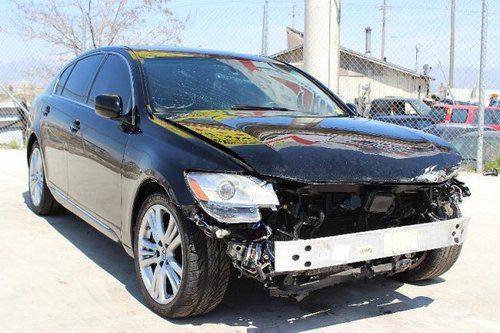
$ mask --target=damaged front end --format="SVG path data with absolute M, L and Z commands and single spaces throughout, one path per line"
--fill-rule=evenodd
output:
M 454 177 L 440 183 L 387 184 L 307 184 L 279 179 L 258 180 L 252 177 L 227 175 L 227 179 L 217 174 L 192 173 L 186 176 L 189 186 L 200 205 L 187 210 L 187 214 L 208 236 L 223 239 L 227 244 L 227 252 L 234 266 L 242 275 L 260 280 L 273 296 L 291 296 L 300 300 L 311 291 L 331 285 L 355 279 L 380 275 L 394 275 L 414 267 L 428 250 L 463 244 L 466 235 L 469 219 L 460 217 L 458 206 L 463 197 L 470 195 L 469 189 Z M 213 199 L 225 196 L 229 205 Z

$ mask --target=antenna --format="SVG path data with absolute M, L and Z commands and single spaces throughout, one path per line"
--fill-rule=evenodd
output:
M 268 53 L 268 12 L 269 0 L 265 0 L 263 16 L 262 37 L 261 55 L 267 55 Z
M 294 0 L 292 7 L 292 23 L 291 27 L 294 29 L 295 29 L 295 25 L 296 11 L 296 3 Z

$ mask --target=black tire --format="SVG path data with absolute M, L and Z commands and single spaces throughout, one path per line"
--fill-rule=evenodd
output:
M 462 244 L 453 246 L 427 251 L 420 254 L 420 258 L 415 265 L 408 270 L 394 276 L 400 280 L 407 282 L 413 282 L 431 279 L 438 277 L 448 271 L 457 261 L 462 249 Z M 458 206 L 454 204 L 453 209 L 453 214 L 448 218 L 457 218 L 462 216 Z
M 213 310 L 224 298 L 229 280 L 230 272 L 230 262 L 226 252 L 226 244 L 220 240 L 209 238 L 192 222 L 186 219 L 176 206 L 171 203 L 167 195 L 163 193 L 154 193 L 147 198 L 140 209 L 135 226 L 134 235 L 134 256 L 136 275 L 142 294 L 150 308 L 159 315 L 170 318 L 179 318 L 200 315 Z M 139 232 L 144 215 L 151 206 L 160 204 L 167 207 L 173 214 L 176 219 L 182 246 L 182 275 L 179 290 L 173 299 L 168 304 L 161 304 L 152 298 L 146 288 L 142 279 L 138 256 Z
M 32 182 L 30 180 L 30 174 L 28 171 L 28 182 L 30 203 L 30 207 L 36 214 L 41 216 L 54 214 L 60 209 L 60 205 L 55 199 L 47 186 L 45 171 L 42 175 L 43 181 L 40 200 L 38 204 L 34 202 L 31 193 Z M 31 165 L 32 155 L 35 150 L 41 151 L 38 142 L 34 142 L 31 148 L 29 157 L 28 162 L 28 169 Z M 44 164 L 43 157 L 40 152 L 40 157 L 42 165 L 42 170 L 44 170 Z

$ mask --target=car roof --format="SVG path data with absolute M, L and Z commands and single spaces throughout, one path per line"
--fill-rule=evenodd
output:
M 96 49 L 88 52 L 86 54 L 95 53 L 93 52 L 111 51 L 121 53 L 128 53 L 132 52 L 137 56 L 141 58 L 156 57 L 174 57 L 178 55 L 180 57 L 217 57 L 232 58 L 255 61 L 271 62 L 276 63 L 279 61 L 262 56 L 224 51 L 199 48 L 178 47 L 172 46 L 111 46 Z
M 419 100 L 416 98 L 398 97 L 392 96 L 388 96 L 390 97 L 382 97 L 373 99 L 372 102 L 377 101 L 415 101 Z

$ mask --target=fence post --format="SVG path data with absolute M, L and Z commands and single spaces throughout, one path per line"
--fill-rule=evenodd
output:
M 486 66 L 486 54 L 487 34 L 488 12 L 488 0 L 482 0 L 482 10 L 481 33 L 480 63 L 479 78 L 479 92 L 478 127 L 477 154 L 476 163 L 476 172 L 483 174 L 483 156 L 484 118 L 485 98 L 484 75 L 485 70 Z

